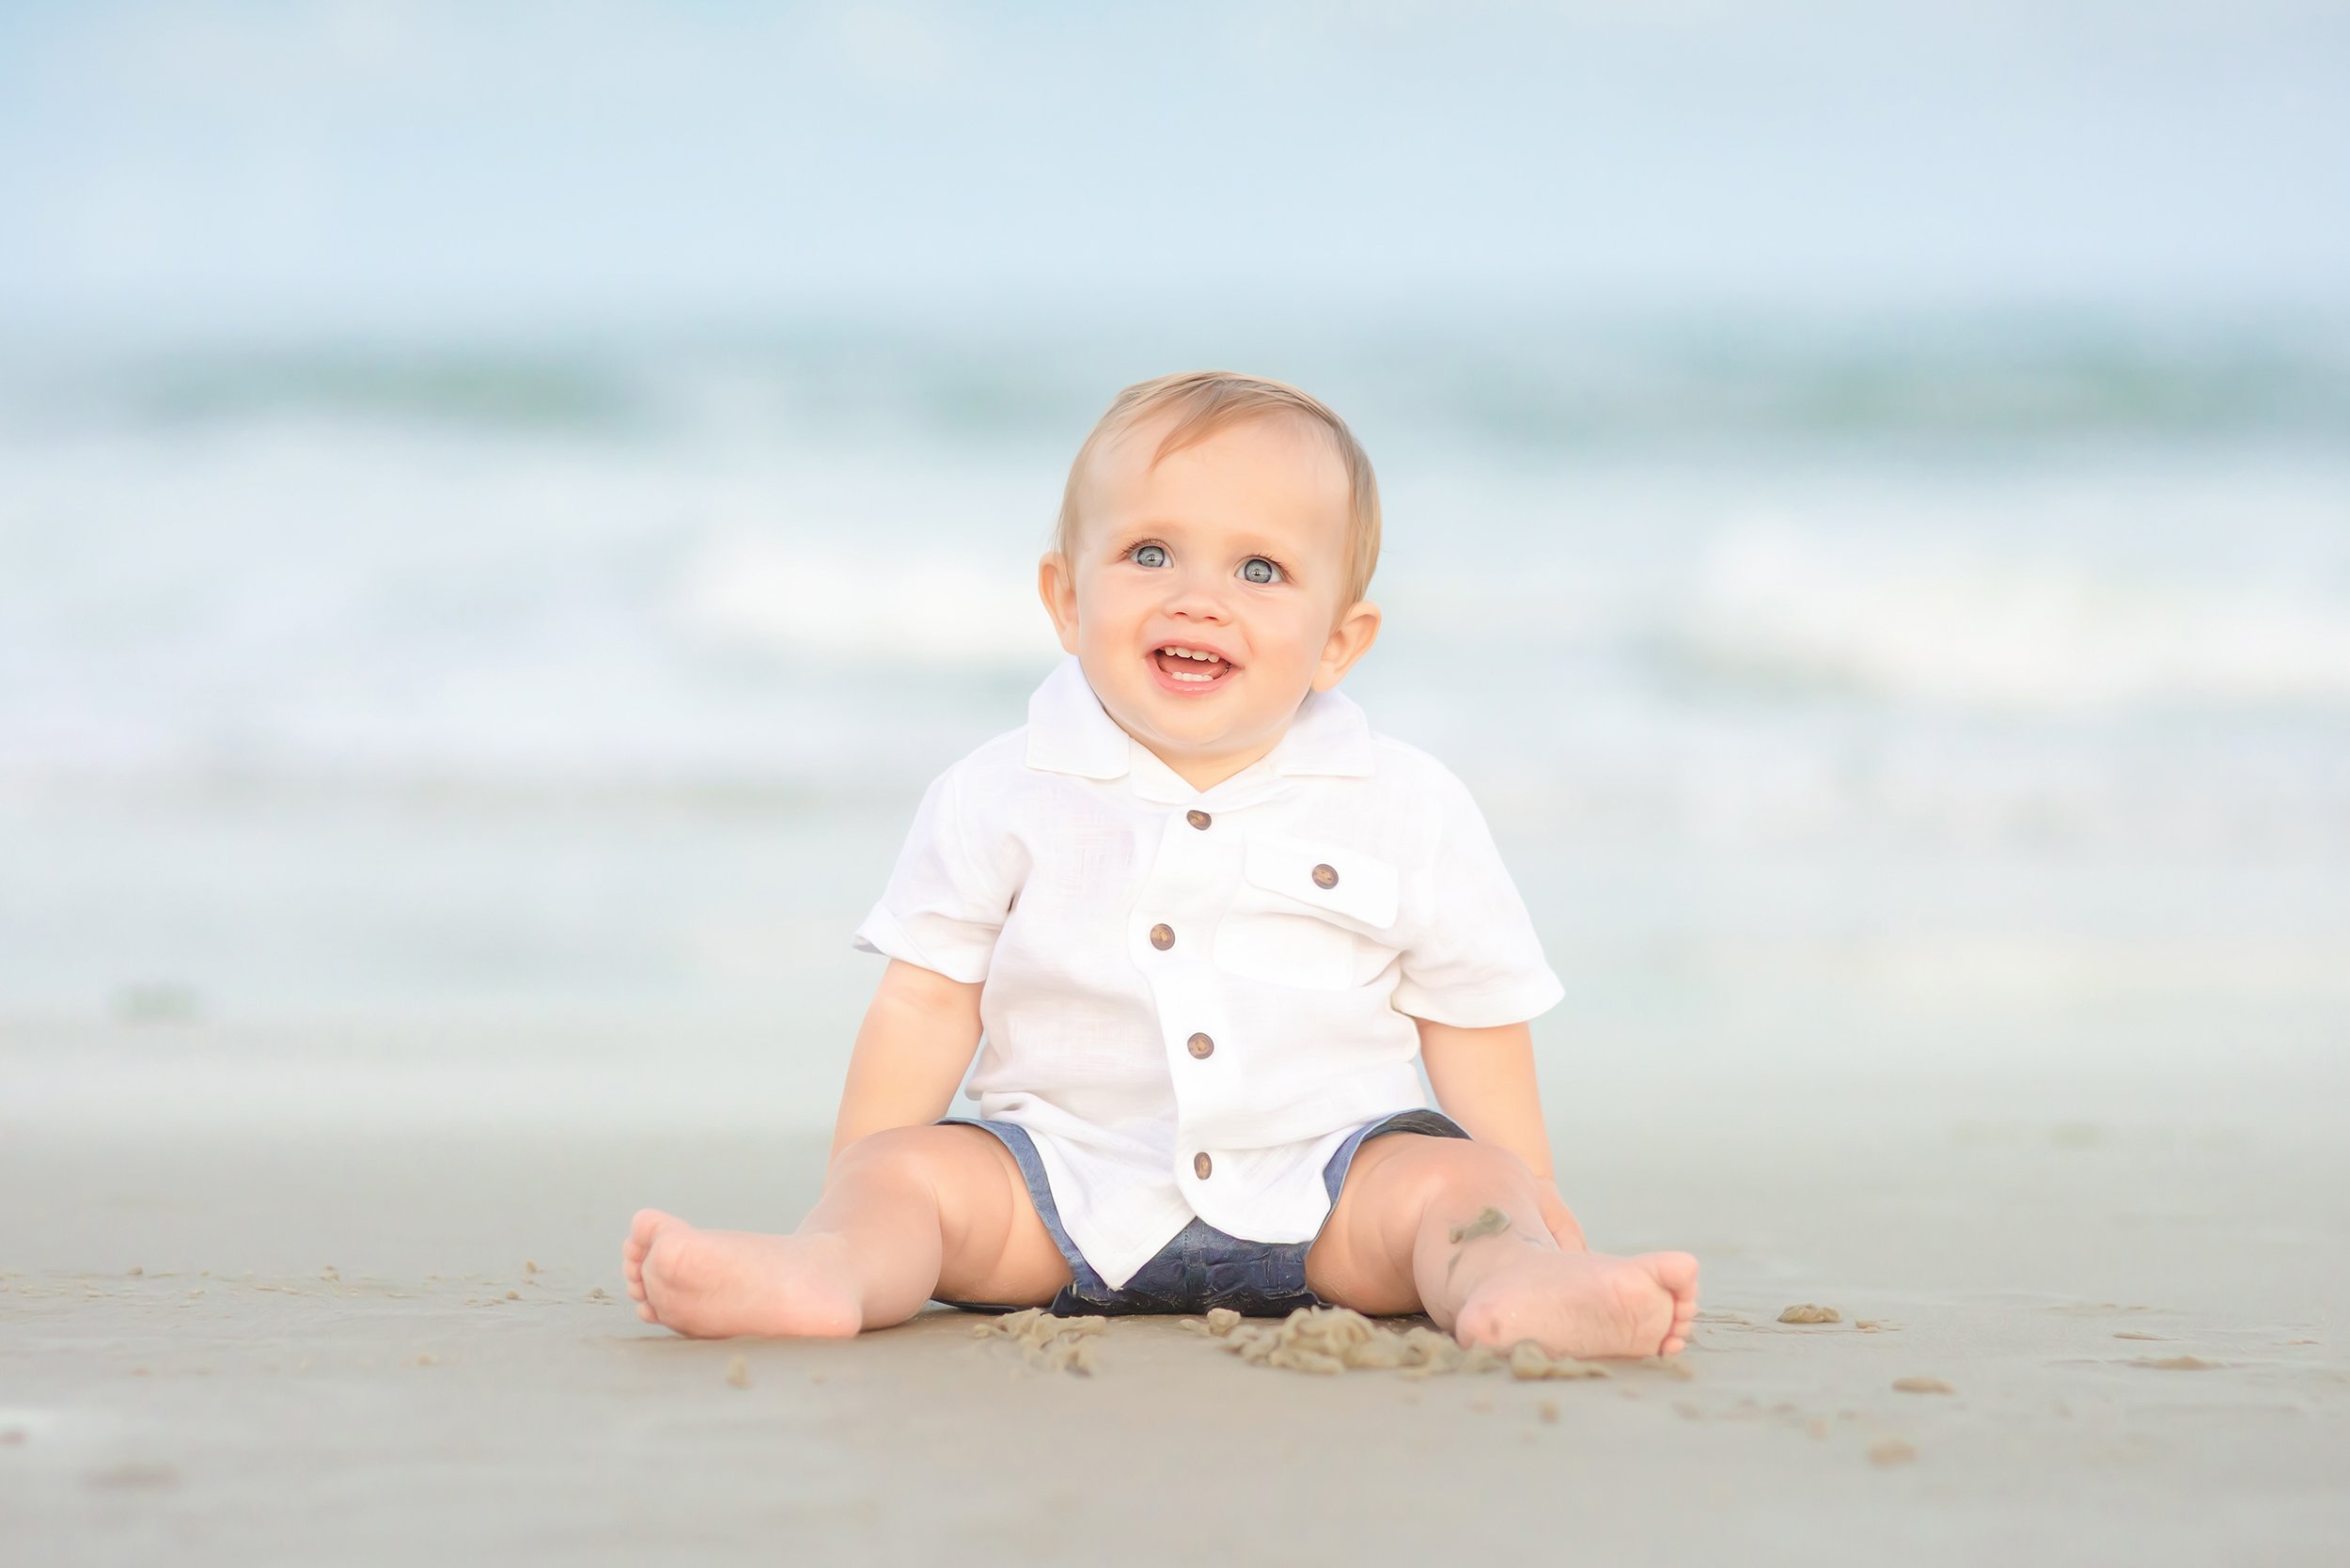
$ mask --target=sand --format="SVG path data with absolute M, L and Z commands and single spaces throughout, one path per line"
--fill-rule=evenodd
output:
M 2333 1563 L 2350 1531 L 2350 1371 L 2337 1315 L 2350 1294 L 2338 1085 L 2312 1078 L 2257 1099 L 2135 1079 L 2127 1104 L 2053 1113 L 2012 1084 L 1914 1097 L 1773 1098 L 1690 1084 L 1589 1106 L 1554 1129 L 1562 1169 L 1593 1238 L 1619 1250 L 1682 1246 L 1704 1259 L 1703 1316 L 1681 1357 L 1521 1381 L 1504 1356 L 1474 1374 L 1407 1376 L 1407 1363 L 1311 1376 L 1227 1345 L 1279 1344 L 1281 1325 L 1254 1320 L 1209 1334 L 1172 1318 L 1003 1325 L 943 1309 L 856 1341 L 692 1343 L 639 1324 L 619 1289 L 618 1247 L 630 1211 L 650 1202 L 721 1226 L 788 1222 L 811 1197 L 822 1137 L 567 1114 L 561 1125 L 465 1102 L 443 1121 L 386 1114 L 244 1120 L 140 1097 L 126 1074 L 102 1118 L 0 1098 L 0 1559 L 16 1561 L 644 1563 L 687 1548 L 696 1561 L 1272 1563 L 1453 1561 L 1477 1549 L 1516 1561 Z M 1317 1330 L 1314 1344 L 1409 1339 L 1409 1323 Z M 194 1074 L 236 1039 L 180 1040 L 175 1071 Z M 1782 1308 L 1835 1302 L 1849 1322 L 1782 1325 Z
M 1213 1309 L 1201 1318 L 1182 1318 L 1179 1326 L 1214 1339 L 1247 1364 L 1316 1374 L 1389 1371 L 1405 1379 L 1449 1374 L 1476 1374 L 1505 1370 L 1517 1381 L 1607 1377 L 1610 1366 L 1657 1369 L 1671 1376 L 1687 1376 L 1686 1365 L 1677 1358 L 1644 1358 L 1606 1363 L 1550 1356 L 1529 1340 L 1507 1346 L 1463 1346 L 1421 1314 L 1377 1320 L 1340 1306 L 1299 1309 L 1277 1320 L 1248 1320 L 1230 1309 Z
M 1951 1394 L 1956 1391 L 1950 1385 L 1942 1379 L 1927 1376 L 1907 1376 L 1895 1379 L 1890 1386 L 1897 1391 L 1926 1394 Z
M 1031 1308 L 989 1318 L 971 1329 L 973 1339 L 1010 1339 L 1020 1350 L 1025 1363 L 1032 1367 L 1090 1376 L 1097 1352 L 1091 1339 L 1106 1330 L 1106 1317 L 1088 1315 L 1056 1316 L 1042 1308 Z

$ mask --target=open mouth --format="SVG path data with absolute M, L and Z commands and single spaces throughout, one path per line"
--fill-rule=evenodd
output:
M 1237 666 L 1219 657 L 1200 651 L 1180 653 L 1162 648 L 1152 652 L 1147 658 L 1161 688 L 1185 695 L 1195 695 L 1214 690 L 1228 682 Z

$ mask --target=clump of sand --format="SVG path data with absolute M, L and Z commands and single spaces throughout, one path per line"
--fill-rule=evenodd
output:
M 1043 1308 L 1033 1308 L 1008 1313 L 972 1327 L 974 1339 L 1005 1338 L 1018 1344 L 1028 1366 L 1091 1376 L 1095 1369 L 1096 1349 L 1093 1340 L 1107 1328 L 1106 1316 L 1056 1317 Z
M 1835 1308 L 1808 1303 L 1788 1306 L 1778 1315 L 1778 1322 L 1789 1324 L 1831 1324 L 1842 1321 L 1841 1311 Z
M 1238 1311 L 1218 1308 L 1200 1318 L 1181 1319 L 1181 1327 L 1216 1341 L 1250 1364 L 1324 1374 L 1357 1370 L 1394 1370 L 1406 1378 L 1506 1370 L 1517 1380 L 1605 1378 L 1609 1369 L 1595 1362 L 1547 1356 L 1535 1341 L 1522 1341 L 1506 1352 L 1484 1346 L 1463 1348 L 1449 1335 L 1422 1323 L 1394 1328 L 1346 1308 L 1299 1309 L 1277 1324 L 1248 1324 Z M 1096 1369 L 1096 1339 L 1108 1329 L 1104 1316 L 1056 1317 L 1046 1309 L 1031 1307 L 972 1326 L 973 1339 L 1005 1339 L 1018 1345 L 1030 1367 L 1091 1375 Z M 1677 1358 L 1652 1357 L 1640 1362 L 1684 1380 L 1692 1374 Z
M 1327 1375 L 1352 1370 L 1395 1370 L 1407 1379 L 1455 1373 L 1479 1373 L 1505 1368 L 1518 1380 L 1598 1378 L 1609 1375 L 1606 1368 L 1591 1362 L 1549 1356 L 1531 1341 L 1521 1341 L 1506 1353 L 1483 1346 L 1463 1348 L 1449 1335 L 1422 1324 L 1397 1330 L 1343 1307 L 1297 1309 L 1277 1325 L 1245 1326 L 1241 1314 L 1227 1309 L 1211 1309 L 1204 1320 L 1183 1319 L 1183 1326 L 1221 1341 L 1224 1347 L 1253 1364 Z

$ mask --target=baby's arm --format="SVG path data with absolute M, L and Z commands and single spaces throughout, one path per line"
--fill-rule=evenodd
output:
M 892 958 L 866 1013 L 854 1047 L 836 1123 L 827 1169 L 846 1146 L 870 1134 L 893 1128 L 930 1124 L 948 1110 L 980 1037 L 980 984 L 961 982 L 921 966 Z
M 1585 1247 L 1581 1228 L 1556 1191 L 1549 1145 L 1541 1106 L 1528 1023 L 1471 1028 L 1416 1019 L 1424 1063 L 1441 1108 L 1479 1141 L 1495 1144 L 1517 1155 L 1528 1167 L 1542 1191 L 1543 1218 L 1561 1247 Z

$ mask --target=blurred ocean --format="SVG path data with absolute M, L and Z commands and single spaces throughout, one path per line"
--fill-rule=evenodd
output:
M 1428 729 L 1496 786 L 1541 780 L 1558 810 L 1648 813 L 1679 829 L 1737 813 L 1757 832 L 1798 830 L 1819 814 L 1900 832 L 2144 829 L 2327 839 L 2350 822 L 2350 335 L 2300 325 L 2192 336 L 1994 321 L 1919 328 L 1386 335 L 1339 347 L 1263 334 L 1251 361 L 1322 391 L 1357 425 L 1384 471 L 1390 535 L 1375 592 L 1390 618 L 1358 691 L 1388 725 Z M 12 357 L 0 391 L 0 775 L 12 791 L 330 786 L 506 794 L 626 790 L 856 795 L 926 777 L 961 744 L 1020 721 L 1017 700 L 1055 652 L 1032 578 L 1068 456 L 1111 389 L 1170 361 L 1082 337 L 938 343 L 849 333 L 757 341 L 413 351 L 243 349 Z
M 932 333 L 856 327 L 416 346 L 18 339 L 0 361 L 0 1007 L 17 1014 L 263 1011 L 504 997 L 772 1009 L 787 977 L 838 970 L 923 783 L 979 741 L 1024 721 L 1023 698 L 1058 653 L 1032 584 L 1070 453 L 1116 387 L 1173 367 L 1223 362 L 1300 382 L 1351 419 L 1379 464 L 1386 510 L 1382 641 L 1348 684 L 1382 729 L 1433 748 L 1477 788 L 1556 944 L 1561 968 L 1621 977 L 1623 932 L 1787 931 L 1786 879 L 1693 896 L 1659 866 L 1840 868 L 1818 929 L 1906 940 L 1900 867 L 1935 866 L 1960 942 L 1925 966 L 1999 975 L 2047 962 L 2034 922 L 2069 921 L 2094 974 L 2252 964 L 2248 984 L 2350 991 L 2350 325 L 2330 317 L 2178 323 L 2019 314 L 1919 320 L 1712 318 L 1668 322 L 1437 321 L 1324 331 L 1261 323 L 1148 332 L 1075 321 Z

